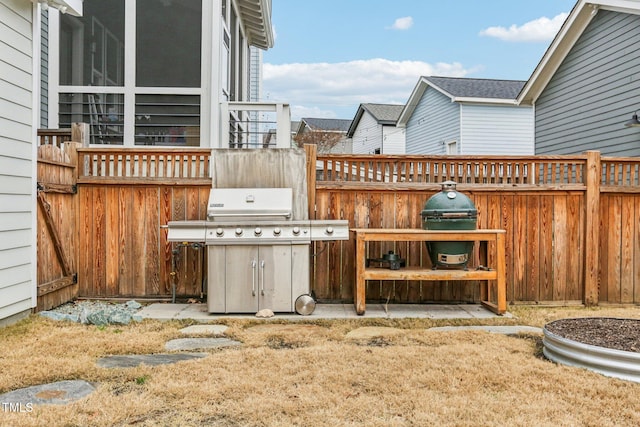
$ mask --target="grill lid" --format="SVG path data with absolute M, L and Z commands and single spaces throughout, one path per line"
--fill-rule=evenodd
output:
M 292 188 L 212 188 L 209 197 L 207 211 L 207 217 L 209 221 L 221 220 L 225 221 L 255 219 L 263 220 L 284 219 L 292 219 L 293 201 Z

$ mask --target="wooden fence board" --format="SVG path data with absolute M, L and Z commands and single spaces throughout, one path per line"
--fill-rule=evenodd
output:
M 540 262 L 540 279 L 538 295 L 538 301 L 542 302 L 547 301 L 553 301 L 553 232 L 553 202 L 554 200 L 552 196 L 545 195 L 541 196 L 540 207 L 541 212 L 540 221 L 540 252 L 541 257 Z
M 584 223 L 584 205 L 582 195 L 569 194 L 567 198 L 567 217 L 565 233 L 567 237 L 567 243 L 566 250 L 568 251 L 567 262 L 567 271 L 564 295 L 566 301 L 582 301 L 583 297 L 583 286 L 581 286 L 583 278 L 582 272 L 584 271 L 584 236 L 582 224 Z
M 521 245 L 526 247 L 526 251 L 525 270 L 524 275 L 526 282 L 525 294 L 518 301 L 526 301 L 535 302 L 539 301 L 540 262 L 541 247 L 540 232 L 540 211 L 541 207 L 540 202 L 540 197 L 537 195 L 526 195 L 526 215 L 522 218 L 526 223 L 526 239 L 520 242 Z
M 640 218 L 640 198 L 636 197 L 633 197 L 634 214 L 633 215 L 634 233 L 631 240 L 634 242 L 632 263 L 633 267 L 633 302 L 637 304 L 640 300 L 640 221 L 637 219 Z
M 566 197 L 561 197 L 554 200 L 553 221 L 553 246 L 554 250 L 552 260 L 553 264 L 552 271 L 553 276 L 552 285 L 552 301 L 566 301 L 566 281 L 568 265 L 567 261 L 572 249 L 568 245 L 568 241 L 566 232 L 568 224 L 567 217 Z
M 507 301 L 519 301 L 526 300 L 527 296 L 527 263 L 528 249 L 530 244 L 527 234 L 527 226 L 528 222 L 527 215 L 527 198 L 516 194 L 513 207 L 514 210 L 513 239 L 504 239 L 513 246 L 513 275 L 511 282 L 507 279 L 507 287 L 512 289 L 510 298 L 507 290 Z M 510 251 L 506 250 L 507 255 Z
M 147 253 L 145 270 L 146 276 L 146 291 L 148 295 L 156 296 L 163 295 L 168 295 L 171 288 L 170 280 L 171 264 L 171 252 L 170 245 L 166 243 L 166 237 L 161 238 L 159 225 L 164 224 L 171 218 L 170 213 L 171 207 L 170 192 L 169 188 L 164 187 L 159 189 L 155 188 L 147 188 L 145 197 L 146 211 L 144 220 L 148 222 L 146 226 L 146 253 Z
M 633 239 L 634 233 L 634 208 L 632 198 L 624 195 L 621 199 L 621 252 L 620 257 L 621 269 L 620 284 L 621 290 L 620 303 L 633 303 L 633 255 L 634 243 Z
M 608 230 L 611 225 L 611 220 L 609 216 L 609 203 L 612 196 L 608 195 L 601 198 L 599 205 L 600 211 L 599 217 L 600 219 L 598 225 L 602 231 L 598 242 L 600 255 L 598 259 L 599 267 L 599 286 L 598 293 L 600 299 L 604 298 L 609 302 L 609 294 L 608 290 L 609 286 L 609 274 L 608 276 L 609 266 L 608 248 L 609 242 L 609 233 L 605 231 Z

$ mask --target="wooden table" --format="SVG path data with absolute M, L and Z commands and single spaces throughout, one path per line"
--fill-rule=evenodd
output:
M 506 268 L 505 253 L 505 230 L 497 229 L 464 230 L 448 231 L 413 229 L 365 229 L 357 228 L 350 230 L 356 234 L 356 274 L 354 298 L 355 309 L 358 315 L 364 315 L 366 308 L 366 280 L 428 280 L 432 281 L 451 280 L 476 280 L 485 281 L 481 287 L 481 304 L 498 315 L 506 312 L 506 285 L 505 272 Z M 495 266 L 485 266 L 489 269 L 482 269 L 456 270 L 443 268 L 435 269 L 409 266 L 396 270 L 385 268 L 367 268 L 365 264 L 367 255 L 365 242 L 370 241 L 457 241 L 496 242 L 492 246 L 495 251 Z M 497 299 L 495 303 L 489 301 L 491 281 L 495 281 L 497 288 Z M 481 245 L 488 252 L 490 244 Z M 485 254 L 487 261 L 489 253 Z

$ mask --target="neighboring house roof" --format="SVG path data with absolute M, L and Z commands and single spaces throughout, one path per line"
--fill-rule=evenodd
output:
M 574 7 L 522 90 L 518 97 L 518 104 L 533 105 L 541 94 L 577 41 L 594 17 L 599 9 L 632 14 L 640 15 L 640 2 L 636 0 L 579 0 Z
M 525 81 L 465 78 L 437 77 L 424 77 L 424 79 L 441 92 L 450 97 L 454 101 L 464 101 L 464 99 L 491 99 L 514 100 L 526 82 Z
M 242 22 L 248 43 L 253 46 L 263 49 L 268 49 L 274 46 L 274 38 L 271 19 L 272 13 L 271 0 L 237 0 L 237 10 Z
M 526 83 L 525 81 L 515 80 L 480 79 L 443 77 L 421 76 L 398 120 L 397 127 L 405 127 L 408 121 L 427 88 L 430 87 L 450 98 L 452 102 L 516 105 L 516 99 L 519 93 Z
M 405 105 L 389 104 L 383 104 L 365 103 L 360 105 L 356 114 L 347 132 L 347 137 L 352 137 L 365 111 L 369 113 L 380 125 L 395 125 Z
M 299 125 L 298 132 L 304 130 L 304 127 L 307 127 L 311 130 L 320 131 L 333 131 L 345 133 L 347 132 L 351 123 L 351 120 L 343 119 L 312 118 L 311 118 L 302 118 Z

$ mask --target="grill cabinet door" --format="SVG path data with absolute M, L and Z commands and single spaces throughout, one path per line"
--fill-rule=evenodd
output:
M 291 292 L 291 245 L 268 245 L 259 247 L 259 296 L 260 300 L 259 305 L 260 309 L 268 308 L 275 312 L 289 312 L 293 311 Z
M 259 265 L 258 246 L 230 245 L 226 247 L 225 271 L 226 269 L 225 312 L 230 313 L 256 313 L 259 309 L 259 279 L 258 275 Z

